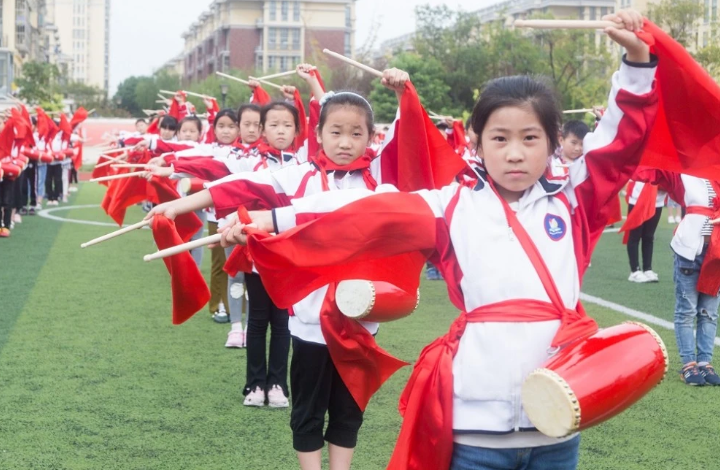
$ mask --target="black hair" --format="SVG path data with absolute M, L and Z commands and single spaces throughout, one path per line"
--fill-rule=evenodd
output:
M 372 109 L 367 101 L 355 92 L 346 92 L 340 91 L 328 99 L 321 108 L 318 127 L 318 132 L 322 131 L 331 108 L 336 107 L 354 107 L 363 111 L 366 117 L 366 123 L 368 131 L 372 136 L 374 128 L 374 115 Z
M 472 124 L 472 119 L 470 118 L 468 118 L 465 123 L 464 127 L 466 132 L 471 128 Z
M 177 131 L 179 128 L 178 122 L 176 118 L 172 116 L 166 115 L 161 118 L 159 124 L 159 129 L 165 129 L 173 131 Z
M 436 128 L 437 128 L 442 131 L 449 129 L 449 127 L 447 123 L 443 121 L 440 121 L 436 123 Z
M 216 128 L 219 121 L 222 117 L 227 117 L 231 119 L 235 124 L 238 124 L 238 116 L 236 113 L 236 111 L 230 108 L 225 108 L 220 111 L 216 114 L 215 119 L 213 123 L 213 129 Z
M 251 103 L 247 103 L 240 106 L 238 110 L 237 115 L 238 122 L 242 121 L 242 116 L 244 112 L 249 111 L 256 112 L 261 115 L 261 107 L 255 104 Z
M 294 105 L 284 101 L 274 101 L 262 107 L 261 111 L 260 120 L 261 125 L 264 129 L 268 113 L 273 110 L 285 110 L 291 113 L 294 121 L 296 132 L 299 132 L 301 128 L 299 120 L 299 114 L 297 109 Z
M 184 124 L 188 122 L 190 122 L 194 123 L 197 127 L 199 132 L 202 133 L 202 121 L 196 116 L 192 115 L 188 115 L 179 122 L 178 125 L 177 130 L 180 131 Z
M 547 136 L 549 146 L 547 152 L 552 153 L 559 145 L 559 130 L 561 119 L 561 115 L 556 94 L 551 87 L 539 80 L 526 76 L 511 76 L 494 79 L 487 83 L 478 101 L 475 106 L 471 117 L 473 130 L 477 135 L 481 136 L 489 118 L 494 111 L 504 107 L 522 107 L 529 106 L 533 110 L 541 124 Z
M 37 117 L 33 116 L 32 118 L 31 116 L 31 123 L 33 126 L 37 125 Z
M 577 120 L 572 120 L 565 123 L 562 128 L 562 138 L 568 138 L 569 134 L 573 134 L 579 138 L 579 139 L 583 140 L 586 134 L 590 132 L 589 126 L 585 122 Z
M 135 124 L 142 122 L 146 124 L 147 124 L 147 123 L 146 119 L 142 118 L 140 118 L 135 121 Z

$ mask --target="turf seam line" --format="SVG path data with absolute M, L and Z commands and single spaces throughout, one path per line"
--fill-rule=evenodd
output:
M 646 313 L 597 297 L 585 293 L 581 293 L 580 298 L 582 301 L 592 303 L 612 310 L 647 322 L 670 330 L 674 330 L 674 324 L 668 321 Z M 714 342 L 715 346 L 720 346 L 720 338 L 715 337 Z

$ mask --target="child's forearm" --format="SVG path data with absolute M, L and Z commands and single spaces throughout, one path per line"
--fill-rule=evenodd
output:
M 192 212 L 213 206 L 213 201 L 209 190 L 205 189 L 194 194 L 178 199 L 174 203 L 174 207 L 178 215 Z
M 325 93 L 317 78 L 312 74 L 308 81 L 311 91 L 313 95 L 319 102 L 325 94 Z

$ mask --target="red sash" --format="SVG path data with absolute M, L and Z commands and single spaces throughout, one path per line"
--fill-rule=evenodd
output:
M 650 183 L 645 183 L 635 204 L 633 210 L 629 213 L 625 222 L 619 232 L 625 232 L 623 238 L 623 244 L 628 244 L 629 233 L 634 229 L 639 227 L 654 216 L 656 211 L 656 203 L 658 191 L 658 186 Z M 630 188 L 627 193 L 630 194 Z
M 710 239 L 710 243 L 702 265 L 697 285 L 697 290 L 707 295 L 716 296 L 720 290 L 720 225 L 714 225 Z M 687 207 L 687 214 L 696 214 L 715 219 L 720 218 L 720 185 L 715 181 L 710 181 L 716 193 L 716 196 L 713 201 L 713 207 L 695 206 L 691 206 Z
M 463 312 L 451 326 L 449 332 L 426 347 L 422 352 L 401 397 L 399 409 L 404 418 L 400 434 L 388 468 L 392 470 L 443 470 L 449 468 L 453 450 L 453 385 L 452 364 L 467 323 L 486 322 L 536 322 L 560 319 L 561 324 L 552 342 L 552 347 L 560 347 L 596 332 L 598 328 L 594 320 L 586 316 L 579 303 L 577 311 L 565 308 L 551 274 L 536 246 L 506 201 L 498 195 L 503 205 L 509 226 L 529 257 L 551 301 L 547 302 L 527 299 L 515 299 L 482 306 L 468 313 Z

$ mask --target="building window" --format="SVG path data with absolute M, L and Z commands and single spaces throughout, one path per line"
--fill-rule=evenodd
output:
M 268 28 L 268 49 L 273 50 L 277 48 L 276 40 L 277 42 L 277 29 L 275 28 Z
M 710 18 L 710 0 L 705 0 L 704 4 L 705 8 L 704 10 L 705 14 L 704 16 L 704 20 L 706 24 L 709 22 Z
M 289 45 L 288 40 L 289 31 L 287 28 L 283 28 L 281 29 L 280 30 L 280 49 L 283 50 L 287 50 Z
M 287 20 L 288 22 L 289 6 L 289 1 L 285 0 L 284 0 L 282 1 L 281 2 L 281 20 L 286 22 Z
M 257 70 L 262 70 L 263 68 L 263 55 L 261 54 L 257 54 L 256 57 L 256 61 L 255 66 Z
M 300 29 L 294 29 L 292 32 L 292 49 L 296 51 L 300 50 L 300 41 L 301 33 Z
M 277 17 L 276 12 L 277 14 L 277 8 L 276 2 L 275 0 L 271 0 L 269 3 L 269 17 L 271 21 L 275 21 Z
M 294 1 L 293 18 L 294 22 L 299 22 L 300 20 L 300 2 L 298 1 Z
M 706 47 L 708 44 L 708 32 L 704 32 L 702 38 L 703 36 L 702 43 L 703 47 Z
M 590 18 L 589 18 L 592 22 L 592 20 L 596 20 L 596 7 L 590 7 Z
M 283 72 L 288 70 L 288 65 L 289 61 L 288 60 L 289 58 L 285 56 L 281 56 L 280 59 L 280 71 Z
M 717 20 L 717 7 L 718 1 L 716 0 L 712 0 L 712 10 L 711 17 L 713 22 Z
M 276 57 L 274 56 L 269 56 L 268 59 L 268 68 L 270 69 L 274 69 L 276 66 Z
M 352 55 L 351 34 L 350 32 L 345 32 L 345 36 L 344 53 L 347 57 Z
M 345 25 L 348 29 L 352 27 L 352 10 L 350 5 L 346 5 L 345 10 Z

